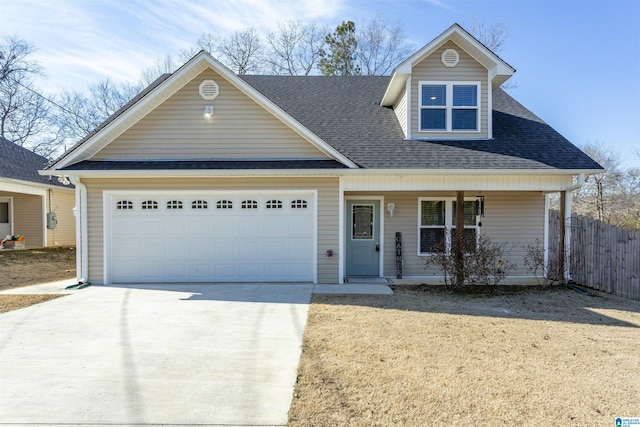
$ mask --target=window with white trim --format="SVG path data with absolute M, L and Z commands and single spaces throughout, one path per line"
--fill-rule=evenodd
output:
M 419 131 L 424 132 L 480 132 L 480 82 L 436 82 L 420 81 L 419 86 L 419 100 L 420 104 L 419 119 Z
M 438 253 L 450 253 L 455 238 L 456 220 L 456 200 L 452 198 L 419 198 L 418 255 L 426 255 Z M 480 230 L 478 223 L 477 206 L 475 199 L 465 199 L 464 206 L 464 217 L 465 241 L 477 244 Z M 474 248 L 467 248 L 468 253 Z

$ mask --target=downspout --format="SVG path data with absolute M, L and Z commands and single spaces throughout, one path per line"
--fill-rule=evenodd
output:
M 84 284 L 88 282 L 88 243 L 87 208 L 87 189 L 85 185 L 81 183 L 79 178 L 75 176 L 69 176 L 69 179 L 76 189 L 75 194 L 75 201 L 76 205 L 75 209 L 76 221 L 76 273 L 78 284 Z
M 565 225 L 566 217 L 572 217 L 572 196 L 573 192 L 583 186 L 585 182 L 585 173 L 579 173 L 576 183 L 566 189 L 565 188 L 564 207 L 564 218 L 561 218 L 562 225 L 564 232 L 564 249 L 562 266 L 564 267 L 563 276 L 567 281 L 571 281 L 572 279 L 570 272 L 571 258 L 571 227 L 567 231 Z

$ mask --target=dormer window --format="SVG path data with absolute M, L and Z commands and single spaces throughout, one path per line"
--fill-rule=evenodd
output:
M 419 131 L 424 132 L 480 132 L 480 110 L 479 106 L 480 92 L 480 82 L 430 82 L 420 81 L 420 100 Z

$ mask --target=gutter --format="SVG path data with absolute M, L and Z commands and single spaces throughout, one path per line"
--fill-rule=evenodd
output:
M 240 169 L 218 170 L 168 169 L 146 170 L 137 169 L 117 170 L 82 170 L 76 169 L 39 171 L 40 174 L 57 176 L 73 174 L 87 178 L 116 178 L 121 177 L 168 178 L 191 177 L 235 177 L 298 176 L 302 177 L 309 176 L 327 176 L 331 177 L 372 175 L 381 176 L 387 175 L 394 176 L 415 176 L 419 175 L 442 176 L 477 176 L 488 175 L 551 176 L 570 175 L 603 172 L 599 170 L 579 170 L 541 169 L 366 169 L 362 168 L 356 169 L 345 169 Z
M 76 274 L 79 285 L 88 283 L 88 243 L 87 208 L 87 189 L 77 176 L 72 175 L 68 178 L 74 185 L 76 189 L 75 195 L 76 197 L 76 206 L 75 210 L 76 218 Z

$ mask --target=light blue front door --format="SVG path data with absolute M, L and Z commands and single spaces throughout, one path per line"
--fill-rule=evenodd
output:
M 380 248 L 380 200 L 348 200 L 346 204 L 346 215 L 347 219 L 346 236 L 346 276 L 379 276 Z

